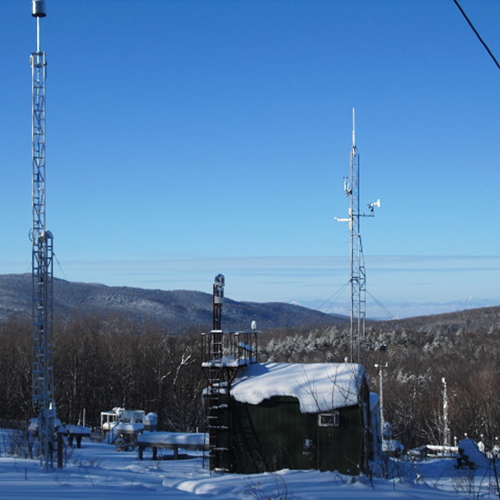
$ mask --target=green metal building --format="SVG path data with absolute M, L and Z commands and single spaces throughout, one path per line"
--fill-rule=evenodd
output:
M 214 470 L 242 473 L 252 473 L 290 469 L 316 469 L 324 471 L 335 471 L 355 475 L 367 470 L 369 460 L 373 459 L 373 440 L 370 423 L 370 394 L 363 365 L 348 363 L 300 364 L 243 362 L 237 357 L 230 356 L 220 362 L 219 368 L 221 376 L 218 383 L 213 380 L 205 393 L 208 410 L 208 429 L 210 441 L 210 467 Z

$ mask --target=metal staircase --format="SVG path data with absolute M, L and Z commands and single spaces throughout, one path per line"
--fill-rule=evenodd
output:
M 231 387 L 240 370 L 245 368 L 248 364 L 256 362 L 257 334 L 255 323 L 252 324 L 252 330 L 241 332 L 225 332 L 221 329 L 222 307 L 224 292 L 224 276 L 220 274 L 215 277 L 213 297 L 213 328 L 211 332 L 202 334 L 202 365 L 208 384 L 204 392 L 205 420 L 205 431 L 209 436 L 209 465 L 211 470 L 231 471 L 233 462 L 232 451 L 232 442 L 235 437 L 234 432 L 233 413 L 231 409 Z

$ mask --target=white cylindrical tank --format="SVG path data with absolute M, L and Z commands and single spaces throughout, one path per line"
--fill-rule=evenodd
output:
M 45 17 L 46 15 L 45 0 L 33 0 L 32 5 L 32 16 L 35 17 Z

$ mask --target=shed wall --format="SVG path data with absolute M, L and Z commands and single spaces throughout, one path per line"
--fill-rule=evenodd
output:
M 231 430 L 221 431 L 217 441 L 229 451 L 219 456 L 216 466 L 233 472 L 250 473 L 279 470 L 284 468 L 297 469 L 337 470 L 344 473 L 358 474 L 363 465 L 363 416 L 359 405 L 338 409 L 339 426 L 318 426 L 318 413 L 301 413 L 299 402 L 295 397 L 273 397 L 257 405 L 241 403 L 226 397 L 227 406 L 220 415 L 221 428 L 226 428 Z

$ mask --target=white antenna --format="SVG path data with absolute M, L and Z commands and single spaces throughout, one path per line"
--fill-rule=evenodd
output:
M 353 108 L 352 113 L 352 121 L 353 125 L 352 138 L 353 148 L 357 147 L 356 146 L 355 133 L 355 108 Z
M 357 339 L 357 357 L 359 362 L 360 352 L 360 341 L 365 337 L 366 305 L 366 273 L 360 228 L 360 217 L 374 217 L 374 207 L 380 207 L 380 200 L 368 205 L 371 213 L 367 214 L 360 212 L 360 184 L 359 155 L 356 144 L 355 127 L 355 109 L 353 108 L 352 118 L 353 124 L 351 157 L 350 182 L 344 177 L 344 191 L 350 198 L 349 218 L 336 218 L 336 220 L 343 222 L 348 222 L 351 234 L 351 316 L 350 320 L 351 342 L 351 362 L 353 361 L 354 355 L 354 340 Z

